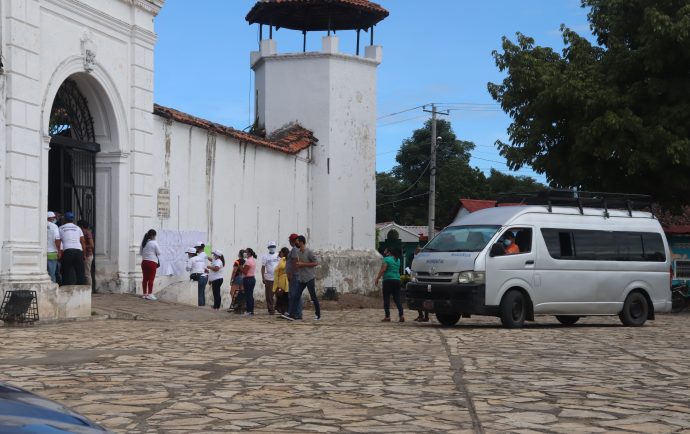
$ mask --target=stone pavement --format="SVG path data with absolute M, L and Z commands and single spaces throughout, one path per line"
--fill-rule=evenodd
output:
M 324 320 L 290 323 L 262 314 L 250 319 L 191 308 L 198 316 L 189 317 L 185 307 L 129 298 L 104 296 L 93 305 L 147 314 L 147 321 L 115 320 L 60 323 L 24 328 L 0 328 L 0 380 L 32 390 L 62 403 L 119 433 L 259 432 L 517 432 L 521 433 L 672 432 L 690 433 L 690 369 L 689 316 L 660 315 L 658 319 L 637 330 L 620 326 L 617 318 L 588 318 L 574 327 L 562 327 L 549 317 L 521 330 L 504 330 L 494 318 L 463 319 L 457 328 L 441 328 L 438 324 L 380 323 L 381 311 L 324 311 Z

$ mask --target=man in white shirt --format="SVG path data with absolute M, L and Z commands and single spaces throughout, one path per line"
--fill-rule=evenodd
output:
M 191 274 L 196 276 L 198 284 L 198 306 L 205 306 L 205 296 L 206 286 L 208 282 L 208 274 L 205 270 L 209 259 L 205 252 L 205 245 L 201 240 L 195 243 L 194 248 L 196 252 L 196 256 L 192 259 L 191 270 Z M 196 280 L 193 277 L 192 280 Z
M 61 241 L 62 276 L 63 278 L 62 285 L 81 285 L 85 284 L 84 263 L 85 241 L 83 231 L 78 226 L 74 224 L 74 214 L 71 212 L 66 212 L 64 216 L 66 223 L 59 228 L 59 232 Z
M 261 269 L 262 280 L 265 287 L 265 295 L 267 308 L 270 315 L 275 315 L 275 310 L 273 289 L 274 277 L 274 271 L 278 264 L 280 259 L 276 250 L 276 244 L 274 241 L 270 241 L 267 246 L 268 250 L 268 253 L 263 255 L 261 259 L 262 266 Z
M 54 212 L 48 210 L 47 219 L 47 270 L 52 282 L 57 282 L 58 253 L 60 250 L 61 240 L 58 226 L 55 224 L 56 216 Z

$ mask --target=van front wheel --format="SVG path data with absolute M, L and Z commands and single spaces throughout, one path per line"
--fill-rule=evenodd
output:
M 568 326 L 573 325 L 578 321 L 580 317 L 578 316 L 571 316 L 557 315 L 556 318 L 561 324 Z
M 454 326 L 459 320 L 461 315 L 458 313 L 436 313 L 436 317 L 440 324 L 444 326 L 449 326 L 447 327 Z
M 618 314 L 621 321 L 625 326 L 638 327 L 643 325 L 647 321 L 649 310 L 649 306 L 646 298 L 641 292 L 632 292 L 626 297 L 622 311 Z
M 499 313 L 502 324 L 505 328 L 521 328 L 524 324 L 527 312 L 527 302 L 523 293 L 517 290 L 512 290 L 505 294 L 500 304 Z

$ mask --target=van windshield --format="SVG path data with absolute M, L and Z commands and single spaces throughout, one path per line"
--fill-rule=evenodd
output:
M 456 226 L 452 227 L 447 227 L 426 246 L 423 251 L 428 252 L 478 252 L 484 249 L 488 243 L 499 229 L 501 226 Z

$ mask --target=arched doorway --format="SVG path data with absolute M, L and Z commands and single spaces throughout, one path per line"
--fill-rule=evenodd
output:
M 76 220 L 84 220 L 94 227 L 96 220 L 96 155 L 100 150 L 100 146 L 96 141 L 93 118 L 89 109 L 88 101 L 80 91 L 75 81 L 68 78 L 61 85 L 54 100 L 51 110 L 49 122 L 50 145 L 48 167 L 48 210 L 64 213 L 72 210 Z M 92 287 L 95 287 L 95 280 L 92 272 Z

